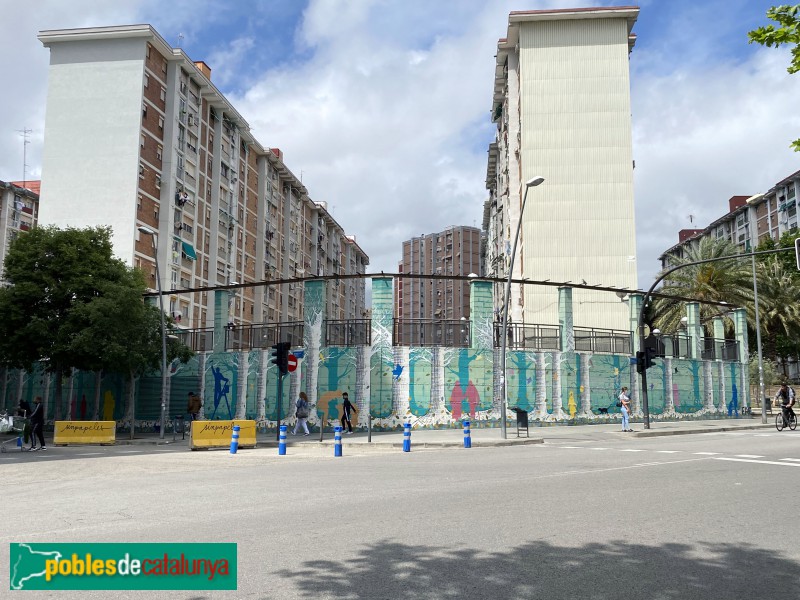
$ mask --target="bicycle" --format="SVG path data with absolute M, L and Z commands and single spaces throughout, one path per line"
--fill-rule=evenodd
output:
M 789 418 L 787 423 L 782 413 L 776 415 L 776 429 L 781 432 L 787 425 L 793 432 L 797 426 L 797 419 L 796 414 L 792 413 Z

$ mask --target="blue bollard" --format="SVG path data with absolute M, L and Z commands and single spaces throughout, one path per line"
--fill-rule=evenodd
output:
M 403 444 L 403 449 L 402 447 L 403 452 L 411 452 L 411 423 L 409 422 L 404 423 Z
M 287 425 L 280 425 L 279 443 L 278 447 L 279 455 L 286 455 L 286 439 Z
M 336 426 L 334 432 L 335 430 L 334 437 L 334 457 L 342 457 L 342 439 L 341 435 L 342 431 L 342 426 Z
M 237 453 L 239 441 L 239 437 L 240 425 L 234 425 L 233 428 L 232 438 L 230 448 L 230 454 L 234 455 Z
M 464 448 L 471 448 L 471 441 L 470 422 L 467 418 L 464 422 Z

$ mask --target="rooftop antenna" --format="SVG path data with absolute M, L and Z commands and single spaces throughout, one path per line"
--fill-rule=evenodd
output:
M 177 46 L 178 48 L 182 47 L 182 43 L 184 38 L 184 35 L 181 33 L 178 34 L 178 39 Z
M 23 128 L 23 130 L 16 130 L 23 138 L 23 188 L 27 189 L 27 180 L 26 182 L 27 174 L 27 145 L 30 143 L 29 136 L 33 131 L 29 128 Z
M 693 225 L 693 220 L 694 216 L 691 214 L 688 215 L 688 217 L 691 225 L 692 223 Z

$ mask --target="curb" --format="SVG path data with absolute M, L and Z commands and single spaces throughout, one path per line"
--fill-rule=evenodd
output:
M 697 429 L 685 430 L 666 430 L 662 431 L 656 430 L 634 432 L 634 435 L 629 437 L 641 438 L 679 435 L 684 435 L 708 433 L 737 431 L 742 430 L 754 430 L 774 427 L 774 425 L 768 424 L 760 424 L 731 427 L 718 427 Z

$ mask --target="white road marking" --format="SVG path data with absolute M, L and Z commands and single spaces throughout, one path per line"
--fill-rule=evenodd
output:
M 571 449 L 582 449 L 585 447 L 573 446 L 561 446 L 562 448 Z
M 759 458 L 764 458 L 764 456 L 762 455 L 753 455 L 745 454 L 742 454 L 738 455 L 734 455 L 735 457 L 742 458 L 750 458 L 754 459 Z
M 785 461 L 798 462 L 800 462 L 800 459 L 796 458 L 783 458 L 779 460 Z
M 588 449 L 592 450 L 596 450 L 600 451 L 609 450 L 609 448 L 599 447 L 595 447 L 591 448 Z
M 100 455 L 104 454 L 101 452 L 91 452 L 87 453 L 79 453 L 74 456 L 85 456 Z
M 717 460 L 737 462 L 743 462 L 761 464 L 767 464 L 800 467 L 800 463 L 771 461 L 761 460 L 747 459 L 727 457 L 716 457 L 712 460 Z
M 692 454 L 698 455 L 713 456 L 721 454 L 722 453 L 714 452 L 696 452 Z
M 643 452 L 646 450 L 640 449 L 622 449 L 619 451 L 624 452 Z
M 668 454 L 679 453 L 682 451 L 672 450 L 658 450 L 655 452 L 660 453 L 666 453 Z

